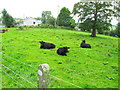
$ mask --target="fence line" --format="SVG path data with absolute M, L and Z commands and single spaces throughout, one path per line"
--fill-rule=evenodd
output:
M 28 78 L 26 74 L 22 74 L 21 72 L 17 70 L 17 73 L 20 73 L 27 78 Z M 34 82 L 35 82 L 37 82 L 31 79 L 28 79 Z M 8 67 L 13 65 L 11 64 L 10 63 Z M 7 60 L 6 62 L 8 62 Z M 35 73 L 36 73 L 36 72 L 35 71 Z M 38 83 L 36 83 L 36 84 L 37 84 Z
M 6 60 L 4 61 L 8 62 L 10 61 Z M 9 66 L 13 65 L 11 64 L 7 65 Z M 33 71 L 31 71 L 35 73 L 37 72 Z M 13 62 L 15 62 L 14 60 Z M 28 66 L 27 64 L 26 66 Z M 35 67 L 34 69 L 36 69 Z M 29 69 L 28 71 L 30 71 Z
M 3 70 L 2 70 L 4 73 L 16 82 L 21 86 L 24 87 L 24 86 L 12 77 Z
M 26 63 L 22 62 L 21 61 L 14 58 L 5 54 L 3 54 L 3 55 L 12 59 L 18 62 L 23 63 L 23 64 L 28 66 L 32 68 L 34 68 L 33 66 L 25 64 Z M 35 69 L 36 69 L 37 68 L 35 68 Z
M 59 80 L 67 83 L 79 88 L 83 88 L 81 87 L 69 82 L 57 77 L 52 75 L 49 75 Z M 85 90 L 87 89 L 82 89 Z
M 53 75 L 49 75 L 57 79 L 58 80 L 62 81 L 69 84 L 82 89 L 85 90 L 87 89 L 84 89 L 81 87 L 69 82 L 57 77 Z M 25 63 L 19 60 L 7 55 L 8 54 L 2 54 L 5 56 L 12 59 L 25 65 L 33 68 L 35 69 L 37 69 L 33 67 L 33 66 L 25 64 Z
M 36 88 L 37 86 L 32 83 L 28 80 L 24 78 L 10 69 L 4 65 L 2 63 L 2 67 L 3 66 L 11 71 L 13 72 L 11 73 L 15 73 L 14 74 L 19 76 L 25 81 L 26 81 L 31 84 L 35 86 Z

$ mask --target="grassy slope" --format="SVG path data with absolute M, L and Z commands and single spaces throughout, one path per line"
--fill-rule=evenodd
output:
M 118 38 L 108 36 L 100 35 L 96 35 L 99 37 L 89 37 L 89 33 L 79 32 L 60 29 L 37 29 L 33 28 L 24 30 L 18 30 L 14 29 L 8 29 L 11 30 L 3 34 L 3 40 L 2 38 L 3 44 L 3 53 L 4 53 L 19 60 L 35 67 L 36 69 L 28 67 L 27 66 L 13 60 L 4 56 L 3 57 L 4 61 L 3 64 L 7 66 L 11 69 L 25 78 L 22 74 L 25 73 L 27 76 L 26 80 L 27 79 L 32 79 L 36 82 L 31 82 L 37 85 L 37 69 L 39 64 L 43 64 L 46 63 L 50 65 L 50 74 L 58 77 L 62 79 L 84 88 L 117 88 L 118 84 Z M 51 76 L 50 84 L 49 87 L 51 88 L 55 87 L 57 88 L 61 88 L 65 87 L 72 88 L 76 86 L 74 86 L 66 83 L 62 81 L 60 81 L 56 79 Z M 18 84 L 17 84 L 10 78 L 3 73 L 3 87 L 22 87 Z M 49 50 L 39 49 L 40 46 L 39 41 L 44 41 L 54 43 L 57 47 L 54 49 Z M 56 54 L 56 52 L 57 48 L 67 46 L 71 47 L 67 56 L 60 56 Z M 24 85 L 24 87 L 33 87 L 32 85 L 26 82 L 25 82 L 19 78 L 20 76 L 15 75 L 11 72 L 3 68 L 4 72 L 5 71 L 15 79 Z M 82 40 L 86 40 L 87 43 L 91 44 L 92 48 L 90 49 L 80 48 L 79 45 L 80 44 Z M 63 64 L 58 64 L 61 63 Z M 19 73 L 22 72 L 24 73 Z
M 2 81 L 1 78 L 2 80 L 2 76 L 1 69 L 2 69 L 1 65 L 0 66 L 0 90 L 2 87 Z M 2 38 L 2 34 L 0 34 L 0 50 L 1 52 L 1 50 L 2 42 L 1 44 Z M 2 58 L 2 54 L 0 53 L 0 64 L 2 63 L 2 60 L 1 62 Z

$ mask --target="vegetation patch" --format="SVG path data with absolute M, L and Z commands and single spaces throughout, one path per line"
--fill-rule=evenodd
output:
M 9 31 L 5 33 L 1 33 L 2 37 L 2 48 L 1 46 L 2 52 L 2 71 L 3 69 L 2 76 L 2 87 L 5 88 L 34 88 L 38 86 L 38 78 L 37 74 L 38 70 L 38 65 L 47 63 L 50 67 L 50 81 L 49 88 L 77 88 L 77 86 L 84 88 L 118 88 L 118 38 L 98 34 L 97 37 L 89 37 L 90 33 L 81 32 L 62 29 L 55 29 L 35 28 L 31 28 L 20 30 L 15 30 L 18 28 L 9 28 Z M 53 49 L 40 49 L 40 45 L 39 41 L 43 41 L 53 43 L 57 46 Z M 67 47 L 65 46 L 70 47 L 69 51 L 66 56 L 62 56 L 57 54 L 57 49 L 61 47 Z M 80 43 L 84 40 L 91 45 L 91 48 L 80 48 Z

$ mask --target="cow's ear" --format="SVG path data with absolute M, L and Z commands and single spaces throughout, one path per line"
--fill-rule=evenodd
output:
M 38 41 L 41 43 L 43 43 L 43 41 Z
M 85 43 L 85 40 L 83 40 L 81 41 Z
M 63 47 L 65 49 L 68 47 Z

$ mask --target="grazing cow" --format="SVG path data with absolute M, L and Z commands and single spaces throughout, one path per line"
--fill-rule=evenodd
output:
M 41 44 L 40 48 L 47 49 L 51 49 L 55 48 L 55 45 L 51 43 L 47 43 L 42 41 L 38 43 L 42 43 Z
M 84 39 L 80 45 L 80 47 L 85 48 L 91 48 L 90 44 L 86 44 L 85 40 Z
M 60 47 L 59 49 L 58 47 L 57 53 L 58 55 L 67 56 L 67 54 L 65 53 L 70 52 L 67 50 L 71 48 L 69 47 Z

